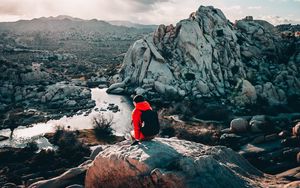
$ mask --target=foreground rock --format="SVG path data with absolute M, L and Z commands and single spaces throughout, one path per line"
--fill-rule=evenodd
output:
M 227 186 L 230 187 L 267 187 L 273 185 L 283 185 L 283 181 L 276 182 L 273 177 L 265 175 L 256 169 L 240 156 L 231 150 L 224 147 L 212 147 L 187 141 L 180 140 L 173 138 L 169 139 L 157 138 L 152 141 L 144 142 L 140 145 L 132 146 L 125 142 L 105 148 L 95 159 L 91 166 L 87 171 L 85 182 L 85 187 L 89 188 L 102 187 L 196 187 L 214 188 Z
M 85 175 L 85 173 L 91 161 L 87 161 L 78 167 L 70 169 L 61 175 L 57 177 L 47 180 L 39 181 L 29 186 L 29 188 L 53 188 L 51 187 L 60 188 L 64 188 L 68 186 L 71 186 L 77 183 L 82 183 L 82 181 Z

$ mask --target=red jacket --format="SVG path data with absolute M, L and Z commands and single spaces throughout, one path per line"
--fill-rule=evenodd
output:
M 142 133 L 140 129 L 142 125 L 141 118 L 142 112 L 140 111 L 145 111 L 151 109 L 152 109 L 150 105 L 147 101 L 143 101 L 135 104 L 135 108 L 132 113 L 132 121 L 134 129 L 134 135 L 135 139 L 141 140 L 145 138 L 145 137 Z

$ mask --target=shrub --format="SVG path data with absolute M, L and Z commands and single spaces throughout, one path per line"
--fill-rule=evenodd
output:
M 113 123 L 113 118 L 114 117 L 110 116 L 107 118 L 105 118 L 103 114 L 101 114 L 99 115 L 94 117 L 92 121 L 93 121 L 93 127 L 95 134 L 98 139 L 105 138 L 112 136 L 113 132 L 113 129 L 111 127 Z
M 55 151 L 50 149 L 42 149 L 38 154 L 33 157 L 32 162 L 32 168 L 40 168 L 41 166 L 46 167 L 49 165 L 49 162 L 50 160 L 52 165 L 55 166 L 54 164 L 55 158 Z
M 59 140 L 62 136 L 66 130 L 65 130 L 64 126 L 57 125 L 55 128 L 55 131 L 53 136 L 52 139 L 53 144 L 58 145 Z
M 34 141 L 30 141 L 32 142 L 27 143 L 25 148 L 23 149 L 26 149 L 28 151 L 35 152 L 39 150 L 39 148 L 36 142 Z
M 15 153 L 16 160 L 25 160 L 29 158 L 36 152 L 39 150 L 37 143 L 33 141 L 29 141 L 31 142 L 27 143 L 25 147 L 20 150 L 20 151 Z M 21 154 L 21 155 L 18 154 L 22 153 Z
M 83 143 L 78 140 L 75 131 L 70 131 L 61 126 L 57 126 L 54 134 L 52 140 L 53 144 L 57 145 L 59 147 L 58 152 L 60 156 L 66 159 L 71 163 L 75 163 L 83 161 L 84 157 L 89 156 L 90 152 L 90 149 Z

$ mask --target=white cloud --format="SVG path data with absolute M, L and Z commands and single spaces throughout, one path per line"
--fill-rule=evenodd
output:
M 265 16 L 260 16 L 256 18 L 259 19 L 265 20 L 269 22 L 274 25 L 285 24 L 300 24 L 300 19 L 293 19 L 286 17 L 284 19 L 284 17 L 269 15 Z
M 0 21 L 12 21 L 20 19 L 30 19 L 43 16 L 47 17 L 49 16 L 66 15 L 86 19 L 91 19 L 95 18 L 101 20 L 126 20 L 146 24 L 164 24 L 177 23 L 179 20 L 187 18 L 191 12 L 196 11 L 200 5 L 212 5 L 222 10 L 227 17 L 232 21 L 242 18 L 249 15 L 258 15 L 261 11 L 263 5 L 259 3 L 246 7 L 244 1 L 236 5 L 236 0 L 230 0 L 226 1 L 222 0 L 216 0 L 214 1 L 208 0 L 130 0 L 0 0 Z M 270 1 L 295 1 L 300 2 L 300 0 L 267 0 Z M 293 17 L 299 17 L 298 13 L 292 12 L 295 16 Z M 272 13 L 264 13 L 266 14 L 273 14 Z M 289 19 L 293 20 L 291 16 Z
M 232 6 L 226 7 L 223 9 L 228 10 L 240 10 L 243 8 L 239 5 L 234 5 Z
M 250 6 L 248 7 L 247 8 L 247 9 L 252 10 L 259 10 L 263 8 L 260 6 Z

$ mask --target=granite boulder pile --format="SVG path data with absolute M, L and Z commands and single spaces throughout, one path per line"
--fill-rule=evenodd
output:
M 131 93 L 144 94 L 150 99 L 169 99 L 173 100 L 186 98 L 190 100 L 208 98 L 241 107 L 256 104 L 263 104 L 270 106 L 287 105 L 291 98 L 299 97 L 300 93 L 299 66 L 299 38 L 290 43 L 283 42 L 282 37 L 274 26 L 265 21 L 255 20 L 250 16 L 233 24 L 225 17 L 221 10 L 210 6 L 208 7 L 200 6 L 200 8 L 187 19 L 181 21 L 174 26 L 160 25 L 154 33 L 135 42 L 128 50 L 119 73 L 112 78 L 118 84 L 113 84 L 108 91 L 112 93 Z

